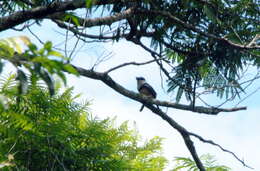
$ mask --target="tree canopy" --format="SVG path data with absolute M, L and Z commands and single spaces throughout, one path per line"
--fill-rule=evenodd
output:
M 45 81 L 51 94 L 55 94 L 52 75 L 56 74 L 66 82 L 64 72 L 72 73 L 78 75 L 101 81 L 119 93 L 131 99 L 144 103 L 146 107 L 166 121 L 181 134 L 199 169 L 205 170 L 197 154 L 196 150 L 190 137 L 195 137 L 202 141 L 218 146 L 223 150 L 221 146 L 215 143 L 187 130 L 170 117 L 163 111 L 155 107 L 154 104 L 162 107 L 166 107 L 213 115 L 223 112 L 232 112 L 246 109 L 246 107 L 221 108 L 224 103 L 240 96 L 252 82 L 259 77 L 258 71 L 260 55 L 260 2 L 256 0 L 175 0 L 171 1 L 165 0 L 70 0 L 63 1 L 47 0 L 4 0 L 0 2 L 1 7 L 0 12 L 0 32 L 11 29 L 21 32 L 36 25 L 40 25 L 45 20 L 55 23 L 57 28 L 64 29 L 74 35 L 78 40 L 86 43 L 111 41 L 118 42 L 124 39 L 141 47 L 151 54 L 151 60 L 143 63 L 130 62 L 114 67 L 106 71 L 100 72 L 95 71 L 95 65 L 91 68 L 83 68 L 73 65 L 72 54 L 76 52 L 74 48 L 69 54 L 66 48 L 62 50 L 54 48 L 51 42 L 43 42 L 43 49 L 37 46 L 26 37 L 18 37 L 28 49 L 21 51 L 21 44 L 17 43 L 17 38 L 2 39 L 0 42 L 1 70 L 5 61 L 12 63 L 17 69 L 17 78 L 20 82 L 19 92 L 25 94 L 29 80 L 25 73 L 25 69 L 30 72 L 33 78 L 38 77 Z M 168 92 L 176 91 L 176 102 L 152 100 L 126 89 L 116 82 L 109 74 L 114 71 L 129 65 L 145 65 L 153 62 L 158 65 L 168 85 Z M 205 100 L 205 94 L 214 94 L 225 101 L 220 105 L 208 104 Z M 244 78 L 249 67 L 253 67 L 257 73 L 251 78 Z M 179 104 L 182 98 L 186 98 L 187 104 Z M 232 153 L 243 165 L 247 165 L 233 153 Z
M 115 126 L 114 119 L 109 119 L 102 120 L 94 117 L 89 111 L 89 106 L 88 102 L 80 104 L 75 102 L 77 96 L 72 96 L 72 87 L 51 97 L 46 88 L 38 85 L 30 85 L 27 95 L 19 95 L 17 92 L 17 86 L 13 74 L 10 77 L 2 78 L 0 93 L 4 96 L 7 108 L 0 113 L 0 165 L 2 169 L 33 170 L 136 170 L 142 170 L 153 171 L 163 170 L 167 164 L 167 160 L 161 155 L 162 144 L 161 143 L 162 139 L 157 136 L 141 144 L 140 136 L 136 130 L 129 128 L 127 122 L 123 123 L 118 127 Z

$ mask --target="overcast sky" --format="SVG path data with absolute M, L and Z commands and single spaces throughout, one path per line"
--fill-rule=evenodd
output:
M 260 104 L 259 91 L 239 105 L 248 107 L 247 111 L 242 111 L 230 113 L 221 113 L 216 116 L 212 116 L 178 110 L 168 110 L 168 115 L 190 131 L 198 134 L 202 136 L 206 139 L 211 139 L 225 148 L 232 151 L 236 154 L 256 170 L 260 170 L 260 161 L 259 157 L 260 153 L 260 111 Z M 113 117 L 117 117 L 118 124 L 128 120 L 131 126 L 135 123 L 144 140 L 156 136 L 164 137 L 163 145 L 165 156 L 170 160 L 178 156 L 191 157 L 182 139 L 178 133 L 163 120 L 145 108 L 142 113 L 138 111 L 142 105 L 119 94 L 99 81 L 89 79 L 82 77 L 68 76 L 68 86 L 75 86 L 75 94 L 82 93 L 82 99 L 90 100 L 92 104 L 91 108 L 93 115 L 100 118 Z M 101 72 L 122 63 L 132 61 L 141 62 L 151 60 L 150 55 L 140 48 L 133 44 L 122 41 L 123 42 L 113 44 L 109 43 L 101 45 L 95 44 L 86 44 L 75 57 L 74 64 L 88 68 L 94 65 L 99 57 L 110 53 L 111 58 L 98 65 L 96 69 Z M 161 84 L 160 73 L 158 67 L 154 64 L 150 64 L 142 67 L 132 66 L 127 66 L 111 73 L 112 78 L 129 90 L 137 91 L 135 76 L 143 76 L 154 88 L 158 94 L 158 99 L 163 100 L 175 99 L 166 94 Z M 216 147 L 201 142 L 193 138 L 199 155 L 209 153 L 215 156 L 219 163 L 231 167 L 233 171 L 244 171 L 251 170 L 244 167 L 231 155 L 222 151 Z M 54 29 L 54 25 L 45 22 L 41 24 L 45 27 L 38 27 L 33 29 L 36 34 L 44 41 L 62 42 L 66 39 Z M 16 33 L 12 31 L 0 32 L 0 38 L 18 35 L 27 35 L 37 44 L 37 40 L 27 31 L 23 33 Z M 249 92 L 253 91 L 260 86 L 260 82 L 256 81 L 254 85 Z M 71 41 L 69 47 L 74 46 Z M 212 101 L 212 98 L 205 100 Z

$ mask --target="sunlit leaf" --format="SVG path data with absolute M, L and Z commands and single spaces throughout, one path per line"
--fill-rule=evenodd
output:
M 13 57 L 13 56 L 15 52 L 15 50 L 3 41 L 0 41 L 0 56 L 3 58 L 9 58 Z
M 65 58 L 65 56 L 59 52 L 57 51 L 52 50 L 48 52 L 47 56 L 52 56 L 59 57 L 66 60 L 69 58 Z
M 78 71 L 71 65 L 69 64 L 64 64 L 64 66 L 63 66 L 65 70 L 72 74 L 77 75 L 79 75 Z
M 31 45 L 31 40 L 26 36 L 19 36 L 19 37 L 22 41 L 24 44 L 28 46 L 30 43 Z
M 64 16 L 64 21 L 68 22 L 72 22 L 71 21 L 77 26 L 79 26 L 80 25 L 79 20 L 79 18 L 73 13 L 66 13 L 65 18 Z
M 48 50 L 46 51 L 51 51 L 52 47 L 52 42 L 49 41 L 44 44 L 44 49 Z

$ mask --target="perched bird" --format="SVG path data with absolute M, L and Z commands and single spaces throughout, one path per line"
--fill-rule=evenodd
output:
M 141 94 L 148 97 L 152 98 L 156 98 L 157 94 L 153 88 L 151 88 L 153 87 L 149 85 L 143 77 L 136 77 L 137 83 L 137 88 L 140 94 Z M 144 103 L 140 109 L 140 113 L 143 110 L 144 106 Z

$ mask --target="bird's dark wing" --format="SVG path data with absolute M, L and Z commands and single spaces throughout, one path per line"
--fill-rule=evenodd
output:
M 148 92 L 146 93 L 143 94 L 150 95 L 154 98 L 156 98 L 157 94 L 153 88 L 147 83 L 145 83 L 139 88 L 139 92 L 142 92 L 140 93 L 144 92 L 144 90 Z

